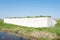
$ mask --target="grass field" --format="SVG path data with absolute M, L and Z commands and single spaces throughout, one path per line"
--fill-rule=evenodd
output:
M 21 31 L 25 31 L 25 32 L 29 33 L 33 31 L 47 31 L 47 32 L 56 33 L 58 36 L 60 36 L 60 20 L 56 20 L 57 21 L 57 24 L 54 27 L 50 27 L 50 28 L 32 28 L 32 27 L 17 26 L 18 25 L 6 24 L 6 23 L 3 23 L 3 20 L 0 20 L 0 30 L 2 30 L 2 29 L 16 29 L 14 30 L 16 34 L 16 31 L 22 30 Z M 15 30 L 17 30 L 15 31 Z

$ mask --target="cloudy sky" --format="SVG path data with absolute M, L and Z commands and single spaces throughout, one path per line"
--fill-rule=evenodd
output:
M 47 16 L 51 16 L 55 18 L 60 18 L 60 0 L 0 0 L 0 18 L 9 17 L 17 17 L 30 16 L 41 16 L 39 15 Z

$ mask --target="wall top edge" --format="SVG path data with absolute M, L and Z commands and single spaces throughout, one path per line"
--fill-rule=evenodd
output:
M 45 17 L 49 17 L 50 18 L 52 16 L 32 16 L 34 17 L 30 16 L 26 16 L 28 17 L 4 17 L 7 18 L 39 18 L 43 17 L 41 18 Z

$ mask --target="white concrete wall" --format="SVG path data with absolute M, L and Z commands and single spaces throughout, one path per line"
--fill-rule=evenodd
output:
M 39 18 L 4 18 L 4 23 L 14 24 L 17 25 L 30 27 L 48 27 L 54 25 L 50 22 L 52 22 L 51 18 L 50 20 L 49 17 L 41 17 Z
M 52 26 L 55 26 L 56 22 L 57 23 L 55 19 L 51 18 L 52 23 L 51 21 Z

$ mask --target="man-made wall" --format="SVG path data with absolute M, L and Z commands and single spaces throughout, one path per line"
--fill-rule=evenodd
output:
M 57 22 L 54 20 L 52 21 L 52 18 L 51 17 L 38 17 L 38 18 L 4 18 L 4 23 L 14 24 L 14 25 L 27 26 L 27 27 L 50 27 L 50 26 L 54 26 L 55 23 Z M 53 21 L 54 21 L 54 22 Z M 52 25 L 53 24 L 53 25 Z
M 49 19 L 48 17 L 48 24 L 47 22 L 48 26 L 52 26 L 50 27 L 55 26 L 56 22 L 57 24 L 56 20 L 50 17 Z

